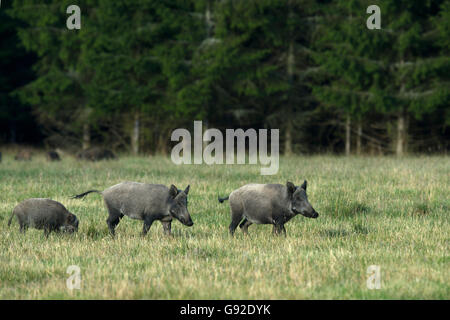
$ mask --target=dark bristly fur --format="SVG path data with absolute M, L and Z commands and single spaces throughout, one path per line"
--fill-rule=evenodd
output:
M 111 235 L 114 236 L 115 232 L 115 228 L 124 215 L 128 216 L 133 219 L 144 220 L 142 235 L 145 235 L 155 220 L 160 220 L 163 225 L 164 232 L 169 235 L 171 234 L 171 224 L 173 217 L 185 225 L 190 226 L 194 225 L 187 208 L 187 197 L 190 187 L 188 186 L 184 191 L 180 190 L 173 185 L 169 188 L 163 185 L 157 184 L 147 184 L 135 182 L 124 182 L 113 186 L 101 192 L 97 190 L 91 190 L 78 195 L 73 196 L 74 199 L 80 199 L 93 192 L 101 194 L 103 196 L 109 215 L 107 222 Z
M 307 182 L 306 179 L 301 187 L 297 187 L 292 183 L 288 181 L 286 185 L 276 184 L 248 184 L 232 192 L 228 197 L 218 198 L 220 203 L 229 199 L 231 209 L 232 221 L 229 227 L 231 235 L 233 235 L 238 224 L 244 233 L 248 233 L 248 227 L 252 224 L 274 224 L 273 232 L 279 234 L 282 232 L 286 235 L 284 224 L 298 214 L 311 218 L 317 218 L 318 214 L 308 201 L 306 193 Z
M 38 229 L 44 229 L 45 236 L 47 236 L 53 231 L 58 232 L 63 230 L 69 232 L 76 232 L 78 229 L 78 220 L 76 216 L 68 211 L 61 203 L 50 199 L 36 198 L 32 198 L 23 201 L 15 207 L 9 220 L 8 221 L 8 226 L 10 226 L 14 216 L 16 216 L 19 223 L 21 232 L 25 232 L 30 227 Z

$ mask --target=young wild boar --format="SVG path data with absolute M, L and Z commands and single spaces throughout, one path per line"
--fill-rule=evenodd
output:
M 148 184 L 133 182 L 123 182 L 107 189 L 102 192 L 95 190 L 91 190 L 72 197 L 78 199 L 83 198 L 88 194 L 94 192 L 101 194 L 103 196 L 109 215 L 107 222 L 111 235 L 115 236 L 115 228 L 123 216 L 126 215 L 133 219 L 144 220 L 142 235 L 145 236 L 155 220 L 160 220 L 163 226 L 165 234 L 171 235 L 171 223 L 173 218 L 177 219 L 186 226 L 192 226 L 193 224 L 187 208 L 187 198 L 190 186 L 188 186 L 184 191 L 180 191 L 173 185 L 169 188 L 163 185 L 155 184 Z
M 47 238 L 51 231 L 59 232 L 60 231 L 70 232 L 70 233 L 78 231 L 78 226 L 79 222 L 76 216 L 68 211 L 62 204 L 54 200 L 38 198 L 33 198 L 22 201 L 15 207 L 8 222 L 9 227 L 14 216 L 16 216 L 19 223 L 21 232 L 25 232 L 30 227 L 38 229 L 44 229 L 44 234 Z
M 31 161 L 32 159 L 32 152 L 29 150 L 20 150 L 16 155 L 14 159 L 17 161 Z
M 286 186 L 279 184 L 248 184 L 234 191 L 227 197 L 218 199 L 221 203 L 226 200 L 230 199 L 231 215 L 232 220 L 229 229 L 232 236 L 238 224 L 246 235 L 248 232 L 248 227 L 252 224 L 274 224 L 273 233 L 278 234 L 282 232 L 286 235 L 284 224 L 298 214 L 302 215 L 309 218 L 317 218 L 318 214 L 308 201 L 306 193 L 307 184 L 306 179 L 301 187 L 297 187 L 291 182 L 287 182 Z

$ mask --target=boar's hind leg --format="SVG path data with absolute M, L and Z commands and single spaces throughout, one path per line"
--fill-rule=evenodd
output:
M 107 220 L 106 221 L 110 232 L 113 237 L 115 236 L 115 227 L 119 224 L 120 220 L 124 215 L 118 210 L 111 206 L 106 203 L 107 208 L 109 213 L 109 216 Z
M 239 226 L 242 230 L 245 233 L 243 234 L 248 234 L 248 227 L 253 223 L 249 221 L 245 218 L 244 219 Z
M 112 236 L 115 236 L 115 228 L 118 224 L 120 221 L 120 216 L 112 216 L 110 215 L 106 221 L 110 232 Z
M 241 221 L 243 217 L 243 208 L 241 203 L 232 201 L 231 203 L 230 201 L 231 212 L 231 216 L 232 220 L 229 226 L 229 231 L 232 237 L 234 234 L 235 230 Z
M 123 215 L 118 212 L 117 212 L 114 210 L 109 210 L 109 216 L 106 222 L 107 222 L 108 227 L 110 232 L 113 237 L 115 236 L 115 227 L 119 224 L 120 220 L 123 216 Z
M 235 230 L 239 224 L 242 219 L 242 214 L 235 214 L 233 211 L 232 216 L 232 220 L 229 226 L 229 231 L 232 237 L 234 234 Z

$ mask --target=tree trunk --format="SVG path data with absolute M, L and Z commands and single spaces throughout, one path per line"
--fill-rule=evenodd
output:
M 205 16 L 205 21 L 206 33 L 206 37 L 207 39 L 211 37 L 212 33 L 212 26 L 213 26 L 211 13 L 209 0 L 206 7 Z
M 346 120 L 345 128 L 346 132 L 345 147 L 345 155 L 348 156 L 350 155 L 351 147 L 351 125 L 351 120 L 349 115 L 347 115 Z
M 289 120 L 287 123 L 285 134 L 285 147 L 284 154 L 288 156 L 292 154 L 292 124 Z
M 289 44 L 288 54 L 287 59 L 287 73 L 289 85 L 292 86 L 294 75 L 295 65 L 294 44 L 292 39 Z M 292 155 L 292 132 L 293 128 L 292 123 L 288 115 L 285 132 L 285 146 L 284 155 Z M 294 106 L 291 106 L 291 95 L 289 92 L 288 101 L 288 105 L 290 106 L 290 110 L 292 110 Z M 293 88 L 288 89 L 291 91 Z
M 139 112 L 136 112 L 134 116 L 134 120 L 133 127 L 132 135 L 131 139 L 132 151 L 134 155 L 138 155 L 139 153 L 139 148 L 140 128 L 140 117 Z
M 396 151 L 396 155 L 401 157 L 404 153 L 404 148 L 406 135 L 405 116 L 402 110 L 398 115 L 397 122 L 397 136 Z
M 163 155 L 167 155 L 167 148 L 166 139 L 166 135 L 162 134 L 160 134 L 158 140 L 158 145 L 157 150 L 159 154 Z M 184 143 L 184 138 L 183 141 Z
M 356 147 L 356 151 L 357 155 L 361 155 L 361 149 L 362 131 L 362 124 L 360 119 L 357 124 L 357 134 Z
M 397 121 L 397 132 L 396 151 L 396 155 L 399 156 L 403 156 L 405 151 L 406 135 L 406 124 L 405 115 L 405 111 L 403 108 L 399 111 Z M 403 83 L 400 88 L 400 94 L 403 94 L 405 91 L 405 84 Z M 404 63 L 403 58 L 400 62 L 402 66 Z
M 375 147 L 376 149 L 375 143 L 371 142 L 370 142 L 369 146 L 370 150 L 369 148 L 369 154 L 372 156 L 376 155 L 375 154 Z
M 90 148 L 91 137 L 90 134 L 90 128 L 88 123 L 85 123 L 83 126 L 83 137 L 82 146 L 83 150 Z
M 15 120 L 11 120 L 10 123 L 10 142 L 11 144 L 15 144 L 17 142 L 16 135 L 16 122 Z
M 290 83 L 293 81 L 294 72 L 295 64 L 294 45 L 293 40 L 291 40 L 289 46 L 288 56 L 287 61 L 287 69 L 288 79 Z
M 408 135 L 409 121 L 410 119 L 408 113 L 406 113 L 405 116 L 405 122 L 404 139 L 404 154 L 406 154 L 408 153 L 409 139 Z

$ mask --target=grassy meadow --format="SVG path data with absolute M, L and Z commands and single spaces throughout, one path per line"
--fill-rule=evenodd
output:
M 279 173 L 273 176 L 260 176 L 260 165 L 175 166 L 168 157 L 121 157 L 118 161 L 82 162 L 66 156 L 61 163 L 47 163 L 43 154 L 35 156 L 31 162 L 15 162 L 12 153 L 4 152 L 0 168 L 0 299 L 450 299 L 450 158 L 445 156 L 403 158 L 318 156 L 281 158 Z M 195 225 L 189 228 L 174 220 L 172 226 L 173 237 L 164 236 L 161 223 L 156 221 L 145 238 L 140 237 L 143 222 L 124 217 L 116 229 L 116 239 L 111 239 L 106 226 L 107 211 L 99 194 L 92 194 L 79 201 L 68 197 L 92 189 L 102 189 L 126 180 L 153 183 L 174 184 L 181 189 L 190 184 L 189 209 Z M 285 183 L 289 180 L 299 184 L 307 179 L 309 201 L 320 214 L 319 219 L 307 219 L 299 215 L 286 224 L 287 236 L 272 236 L 272 226 L 252 225 L 247 237 L 237 228 L 235 239 L 229 236 L 230 211 L 228 201 L 220 205 L 216 199 L 247 183 Z M 7 223 L 13 208 L 20 201 L 34 197 L 47 197 L 61 202 L 80 219 L 80 230 L 76 235 L 53 234 L 46 240 L 41 230 L 29 229 L 25 235 L 20 234 L 17 220 L 8 228 Z M 70 290 L 66 288 L 67 268 L 72 264 L 81 268 L 81 289 Z M 381 273 L 381 289 L 369 290 L 366 285 L 369 265 L 379 265 Z

